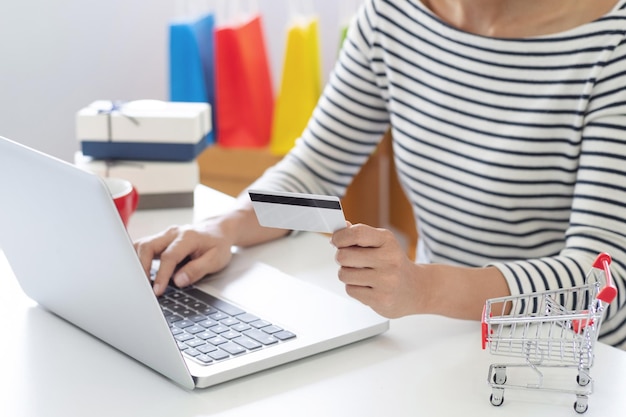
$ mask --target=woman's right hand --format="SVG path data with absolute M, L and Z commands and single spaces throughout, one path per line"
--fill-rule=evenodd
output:
M 160 265 L 155 277 L 153 285 L 154 293 L 158 296 L 162 295 L 171 278 L 176 286 L 183 287 L 190 285 L 198 281 L 208 274 L 221 270 L 229 263 L 232 257 L 231 247 L 233 243 L 226 235 L 218 218 L 213 218 L 194 225 L 173 226 L 157 234 L 134 241 L 134 245 L 144 270 L 149 278 L 153 259 L 160 259 Z

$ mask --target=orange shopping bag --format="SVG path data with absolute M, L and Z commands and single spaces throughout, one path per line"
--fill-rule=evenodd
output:
M 315 107 L 321 93 L 321 82 L 320 55 L 318 27 L 318 17 L 297 18 L 292 25 L 288 28 L 285 53 L 284 57 L 280 89 L 276 99 L 270 146 L 270 150 L 275 154 L 284 155 L 291 149 L 305 127 Z
M 269 144 L 273 114 L 274 98 L 270 67 L 266 49 L 261 16 L 257 12 L 242 23 L 219 25 L 215 31 L 215 65 L 216 89 L 215 94 L 217 126 L 217 143 L 226 147 L 264 147 Z

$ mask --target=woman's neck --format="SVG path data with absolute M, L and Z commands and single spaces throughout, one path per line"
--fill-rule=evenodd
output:
M 618 0 L 583 0 L 579 1 L 569 0 L 422 0 L 423 4 L 444 21 L 461 30 L 480 35 L 493 37 L 516 38 L 538 36 L 561 32 L 595 20 L 609 12 L 616 4 Z

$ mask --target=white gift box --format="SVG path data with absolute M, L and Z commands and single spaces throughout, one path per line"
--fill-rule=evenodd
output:
M 134 185 L 139 194 L 138 209 L 179 208 L 193 206 L 193 201 L 194 190 L 199 183 L 199 167 L 196 160 L 184 162 L 141 161 L 127 160 L 101 160 L 86 156 L 79 152 L 75 152 L 74 164 L 80 168 L 104 177 L 115 177 L 127 179 Z
M 76 116 L 76 135 L 81 144 L 82 154 L 99 159 L 151 160 L 174 161 L 191 161 L 209 145 L 214 142 L 210 107 L 209 103 L 171 102 L 155 100 L 142 100 L 122 102 L 99 100 L 80 110 Z

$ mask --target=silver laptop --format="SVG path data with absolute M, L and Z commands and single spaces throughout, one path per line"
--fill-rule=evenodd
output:
M 99 178 L 70 164 L 0 137 L 0 245 L 25 293 L 48 310 L 188 389 L 207 387 L 377 335 L 388 329 L 388 321 L 357 302 L 293 278 L 266 264 L 252 261 L 237 253 L 231 264 L 221 272 L 207 277 L 187 294 L 171 289 L 166 297 L 156 298 L 139 262 L 128 234 L 120 219 L 106 187 Z

